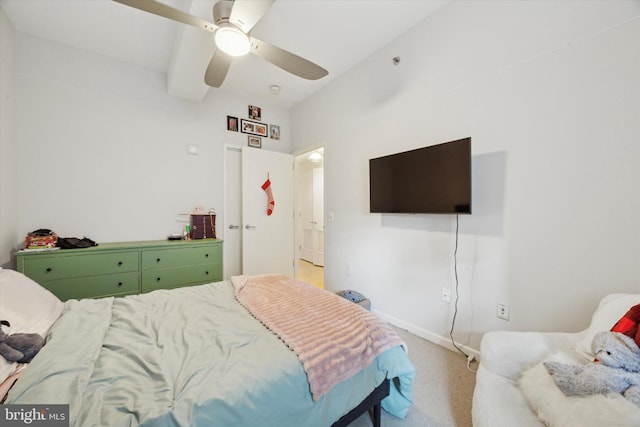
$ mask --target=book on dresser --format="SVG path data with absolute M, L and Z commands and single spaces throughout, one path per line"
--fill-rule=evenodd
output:
M 222 239 L 202 239 L 201 240 L 118 242 L 120 243 L 102 243 L 97 246 L 88 248 L 38 252 L 30 251 L 21 251 L 17 253 L 17 269 L 49 290 L 62 300 L 114 296 L 121 296 L 148 292 L 158 289 L 167 289 L 208 283 L 222 280 Z

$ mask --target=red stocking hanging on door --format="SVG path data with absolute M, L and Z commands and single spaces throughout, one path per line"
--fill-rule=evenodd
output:
M 271 183 L 268 173 L 268 177 L 267 179 L 261 187 L 266 193 L 268 197 L 267 208 L 266 212 L 269 217 L 273 212 L 275 203 L 272 192 Z

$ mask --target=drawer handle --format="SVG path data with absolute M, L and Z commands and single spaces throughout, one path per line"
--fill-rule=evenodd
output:
M 207 271 L 206 270 L 205 275 L 208 275 L 209 273 L 209 271 Z
M 117 264 L 118 266 L 122 266 L 123 264 L 122 260 L 121 262 L 120 260 Z
M 117 286 L 118 287 L 122 287 L 123 286 L 123 282 L 119 282 Z
M 209 255 L 207 252 L 205 255 L 205 258 L 208 258 L 209 256 Z
M 49 268 L 46 268 L 46 272 L 48 273 L 52 272 L 53 269 L 51 267 L 47 267 Z
M 160 282 L 161 278 L 159 277 L 157 277 L 156 280 L 156 282 Z
M 159 257 L 158 259 L 157 257 L 156 262 L 159 263 L 161 259 Z

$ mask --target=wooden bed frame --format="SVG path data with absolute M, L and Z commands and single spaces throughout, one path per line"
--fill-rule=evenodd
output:
M 390 380 L 386 379 L 377 387 L 357 406 L 348 413 L 335 422 L 331 427 L 345 427 L 362 415 L 363 413 L 371 410 L 371 415 L 374 427 L 381 427 L 381 401 L 390 394 Z

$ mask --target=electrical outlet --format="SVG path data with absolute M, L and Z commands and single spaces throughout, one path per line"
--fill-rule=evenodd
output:
M 442 288 L 442 292 L 441 297 L 442 302 L 447 303 L 451 303 L 451 290 L 448 288 Z
M 509 305 L 507 304 L 502 304 L 498 303 L 497 308 L 497 317 L 504 320 L 509 320 Z

